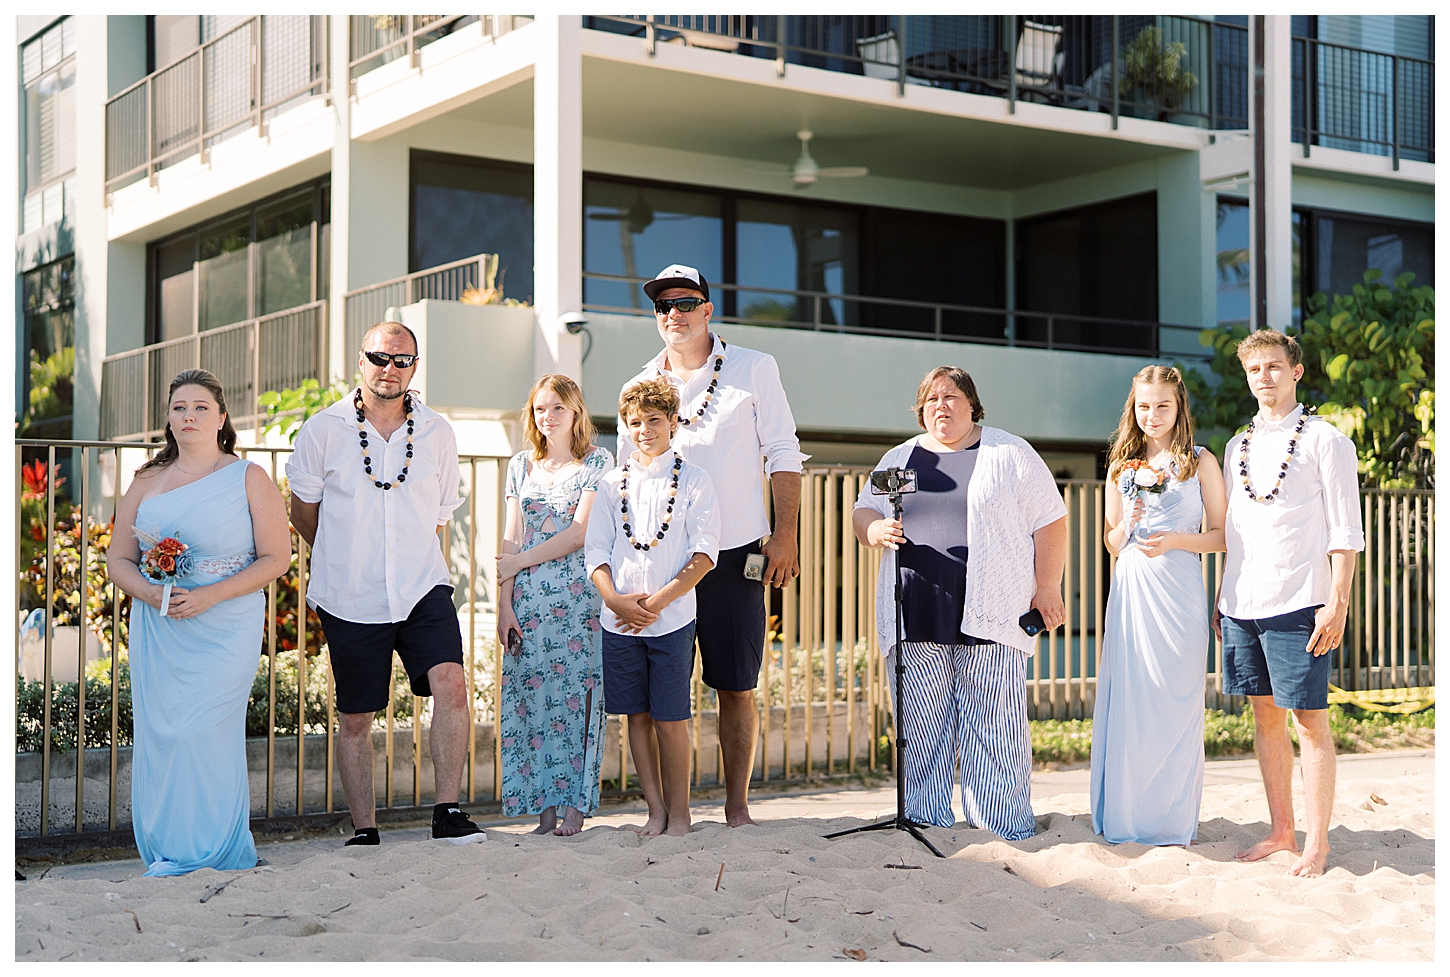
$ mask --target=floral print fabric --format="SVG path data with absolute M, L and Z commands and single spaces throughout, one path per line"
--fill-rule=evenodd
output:
M 514 581 L 513 606 L 523 638 L 518 654 L 503 653 L 501 743 L 504 816 L 514 817 L 539 813 L 552 806 L 569 806 L 589 814 L 598 804 L 604 712 L 601 651 L 600 596 L 586 575 L 583 547 L 563 557 L 519 571 Z M 603 474 L 613 466 L 609 452 L 596 448 L 584 460 L 581 469 L 549 487 L 538 485 L 529 475 L 528 450 L 511 458 L 504 495 L 518 499 L 524 520 L 522 550 L 536 547 L 572 524 L 583 491 L 595 491 Z

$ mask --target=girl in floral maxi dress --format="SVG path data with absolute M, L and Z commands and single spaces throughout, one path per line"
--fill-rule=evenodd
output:
M 604 710 L 601 676 L 600 596 L 585 572 L 583 548 L 585 529 L 601 476 L 614 466 L 610 452 L 592 446 L 593 429 L 579 389 L 569 377 L 550 374 L 535 383 L 522 415 L 529 447 L 512 458 L 508 467 L 505 493 L 507 510 L 502 552 L 498 557 L 498 636 L 503 646 L 501 740 L 504 815 L 539 814 L 538 834 L 576 835 L 584 817 L 598 805 Z

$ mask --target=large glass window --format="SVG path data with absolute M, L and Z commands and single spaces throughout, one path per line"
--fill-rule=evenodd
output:
M 1145 194 L 1020 221 L 1017 226 L 1018 309 L 1072 316 L 1100 317 L 1139 322 L 1158 321 L 1158 264 L 1156 195 Z M 1110 347 L 1124 349 L 1151 348 L 1152 331 L 1127 325 L 1093 324 L 1067 318 L 1053 321 L 1051 341 L 1055 344 Z M 1048 340 L 1046 317 L 1019 317 L 1018 337 L 1038 342 Z
M 1006 306 L 1006 225 L 1003 221 L 873 208 L 867 211 L 862 275 L 865 294 L 921 301 L 999 309 Z M 935 332 L 933 310 L 866 305 L 862 310 L 862 326 L 906 331 Z M 945 310 L 941 324 L 944 335 L 994 337 L 1004 336 L 1005 317 Z
M 532 302 L 534 278 L 533 271 L 534 230 L 532 167 L 512 163 L 415 151 L 411 160 L 411 221 L 409 271 L 418 271 L 485 253 L 497 253 L 505 297 Z
M 1363 274 L 1368 268 L 1382 271 L 1382 282 L 1390 283 L 1406 270 L 1415 274 L 1415 286 L 1434 285 L 1434 235 L 1432 226 L 1343 214 L 1313 213 L 1314 230 L 1313 291 L 1325 291 L 1329 295 L 1350 293 L 1354 285 L 1363 283 Z
M 161 342 L 296 307 L 327 297 L 327 265 L 329 184 L 324 180 L 268 199 L 236 213 L 152 244 L 150 251 L 150 342 Z
M 1247 325 L 1251 318 L 1251 280 L 1249 203 L 1221 196 L 1217 202 L 1216 241 L 1217 321 L 1220 327 L 1227 328 L 1237 325 Z
M 23 274 L 22 279 L 22 299 L 24 315 L 24 349 L 28 368 L 22 392 L 22 415 L 20 436 L 70 438 L 73 406 L 74 345 L 75 341 L 74 305 L 74 256 L 69 256 Z
M 710 283 L 725 281 L 722 198 L 718 193 L 697 192 L 586 178 L 584 190 L 585 216 L 585 270 L 598 274 L 648 278 L 673 262 L 696 266 Z M 638 284 L 587 278 L 585 285 L 585 303 L 626 308 L 643 308 L 646 301 Z M 722 294 L 712 293 L 718 311 L 724 308 Z
M 779 289 L 859 295 L 859 215 L 856 211 L 814 205 L 746 198 L 738 203 L 736 226 L 736 279 L 741 283 Z M 738 315 L 756 319 L 803 322 L 814 322 L 818 313 L 821 324 L 847 324 L 844 299 L 823 301 L 817 314 L 814 299 L 743 290 L 738 293 Z
M 1383 282 L 1390 283 L 1405 270 L 1415 273 L 1415 285 L 1434 285 L 1434 242 L 1432 225 L 1341 213 L 1296 209 L 1292 215 L 1292 326 L 1301 325 L 1306 298 L 1322 291 L 1328 296 L 1351 293 L 1354 286 L 1363 282 L 1363 273 L 1370 268 L 1381 270 Z M 1222 328 L 1248 323 L 1250 319 L 1250 236 L 1249 203 L 1239 199 L 1220 197 L 1218 201 L 1217 242 L 1218 323 Z
M 66 17 L 25 45 L 21 56 L 24 82 L 24 182 L 26 194 L 22 209 L 22 234 L 62 220 L 66 210 L 66 198 L 72 195 L 76 137 L 75 92 L 75 21 Z
M 722 190 L 643 183 L 593 175 L 585 179 L 585 304 L 643 310 L 648 303 L 638 285 L 599 277 L 648 278 L 673 261 L 697 265 L 711 282 L 738 285 L 738 289 L 714 289 L 716 315 L 771 322 L 813 323 L 894 331 L 933 333 L 935 311 L 786 293 L 821 292 L 838 296 L 872 296 L 995 308 L 1005 305 L 1005 223 L 998 221 L 827 203 Z M 1003 317 L 948 311 L 941 316 L 945 335 L 1003 336 Z

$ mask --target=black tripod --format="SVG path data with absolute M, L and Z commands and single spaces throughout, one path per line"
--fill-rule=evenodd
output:
M 896 730 L 896 781 L 897 810 L 895 816 L 878 822 L 825 835 L 828 840 L 860 832 L 893 829 L 907 831 L 937 857 L 946 858 L 920 831 L 923 826 L 907 818 L 905 812 L 905 741 L 902 729 L 901 717 L 905 707 L 903 696 L 904 656 L 903 623 L 903 591 L 899 549 L 895 561 L 896 658 L 895 673 L 895 707 L 893 719 Z M 893 517 L 899 522 L 902 516 L 901 483 L 893 471 L 888 471 L 884 483 L 892 489 L 886 493 L 893 507 Z M 883 473 L 873 473 L 873 487 L 877 476 Z M 914 491 L 914 478 L 911 484 Z

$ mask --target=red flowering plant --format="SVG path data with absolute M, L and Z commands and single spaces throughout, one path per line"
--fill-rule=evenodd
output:
M 55 490 L 55 520 L 53 541 L 54 565 L 49 569 L 54 596 L 54 617 L 56 626 L 78 625 L 83 621 L 100 636 L 109 654 L 114 600 L 119 596 L 122 602 L 119 618 L 120 642 L 124 647 L 126 640 L 128 596 L 112 592 L 104 567 L 112 530 L 111 522 L 87 518 L 86 607 L 81 608 L 81 509 L 67 498 L 64 487 L 67 480 L 51 471 L 45 462 L 38 460 L 22 465 L 20 492 L 22 529 L 20 542 L 19 601 L 22 611 L 46 606 L 47 550 L 47 491 L 53 477 Z

